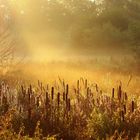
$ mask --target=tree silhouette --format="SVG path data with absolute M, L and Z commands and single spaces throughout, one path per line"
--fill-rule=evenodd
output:
M 0 70 L 5 70 L 3 71 L 8 72 L 11 68 L 15 67 L 15 65 L 19 64 L 23 58 L 19 58 L 17 55 L 18 51 L 17 53 L 18 44 L 19 46 L 18 39 L 16 37 L 16 36 L 13 31 L 12 25 L 13 25 L 12 17 L 10 11 L 11 10 L 7 10 L 8 8 L 3 5 L 1 5 L 0 10 Z

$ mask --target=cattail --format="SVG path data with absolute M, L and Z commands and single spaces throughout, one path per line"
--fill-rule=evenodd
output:
M 28 87 L 28 100 L 30 104 L 31 93 L 30 95 L 30 89 Z
M 54 98 L 54 87 L 52 87 L 51 92 L 51 97 L 53 101 Z
M 46 100 L 45 104 L 47 105 L 49 100 L 48 97 L 48 92 L 46 92 Z
M 22 84 L 21 86 L 21 91 L 23 95 L 24 93 L 24 88 Z
M 68 99 L 69 89 L 69 85 L 67 83 L 66 88 L 66 103 Z
M 65 101 L 66 97 L 65 92 L 63 92 L 63 101 Z
M 36 104 L 38 108 L 39 106 L 39 97 L 37 97 L 37 101 Z
M 98 91 L 98 85 L 97 84 L 95 85 L 96 91 L 97 93 Z
M 120 102 L 122 95 L 122 93 L 121 86 L 119 86 L 118 91 L 118 98 Z
M 131 110 L 133 114 L 134 111 L 134 101 L 132 101 L 132 103 Z
M 114 94 L 115 90 L 113 87 L 112 92 L 112 98 L 114 98 Z
M 79 90 L 79 79 L 77 82 L 77 87 Z
M 57 97 L 58 106 L 59 108 L 60 100 L 60 95 L 59 91 Z
M 124 112 L 126 115 L 126 105 L 123 105 Z
M 87 83 L 87 78 L 85 81 L 85 89 L 86 89 L 88 84 Z
M 68 93 L 66 93 L 66 98 L 65 99 L 67 104 L 68 98 Z
M 79 80 L 77 82 L 77 93 L 79 94 L 80 87 Z
M 66 88 L 66 94 L 70 93 L 69 92 L 69 85 L 67 83 Z
M 88 86 L 87 91 L 87 99 L 89 97 L 89 93 L 90 91 Z
M 128 101 L 128 97 L 126 91 L 124 96 L 126 97 L 124 97 L 126 101 L 127 99 Z
M 31 84 L 29 90 L 32 95 L 32 86 Z

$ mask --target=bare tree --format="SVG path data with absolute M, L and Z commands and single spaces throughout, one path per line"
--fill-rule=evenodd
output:
M 13 40 L 11 38 L 9 31 L 6 29 L 8 28 L 4 29 L 4 31 L 0 32 L 0 67 L 4 67 L 8 65 L 11 65 L 13 63 L 14 53 L 14 44 L 15 44 Z
M 22 58 L 20 58 L 16 55 L 18 54 L 17 52 L 18 42 L 12 29 L 11 30 L 11 26 L 10 24 L 12 23 L 9 15 L 7 15 L 8 14 L 4 11 L 3 13 L 3 9 L 0 9 L 0 70 L 5 71 L 4 73 L 7 72 L 18 64 L 24 59 Z M 6 13 L 6 16 L 5 14 Z

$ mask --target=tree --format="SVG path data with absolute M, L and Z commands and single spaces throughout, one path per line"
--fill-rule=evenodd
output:
M 0 70 L 5 73 L 4 74 L 8 72 L 8 71 L 14 67 L 19 63 L 20 63 L 23 58 L 17 58 L 16 54 L 17 48 L 18 43 L 16 37 L 15 39 L 13 32 L 12 34 L 12 29 L 10 24 L 12 23 L 11 15 L 10 14 L 9 9 L 2 4 L 0 8 Z

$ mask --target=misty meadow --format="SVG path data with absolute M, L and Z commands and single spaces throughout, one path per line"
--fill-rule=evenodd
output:
M 19 0 L 0 0 L 0 140 L 140 140 L 140 46 L 140 0 Z

